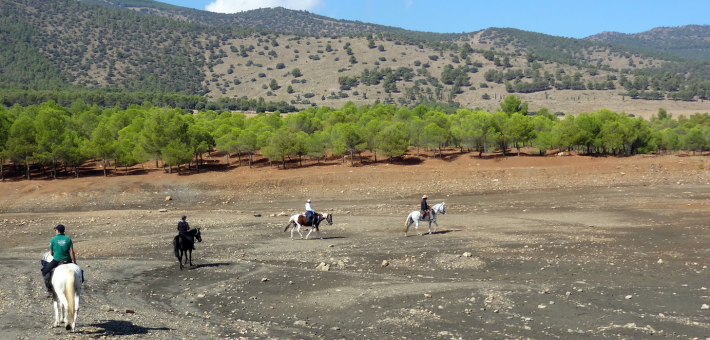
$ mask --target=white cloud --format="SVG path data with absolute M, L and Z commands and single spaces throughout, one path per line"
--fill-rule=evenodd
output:
M 256 9 L 263 8 L 278 7 L 282 7 L 295 10 L 312 10 L 320 5 L 321 5 L 321 0 L 214 0 L 205 7 L 205 10 L 213 12 L 224 13 L 234 13 Z
M 406 0 L 406 8 L 408 9 L 413 4 L 413 0 Z

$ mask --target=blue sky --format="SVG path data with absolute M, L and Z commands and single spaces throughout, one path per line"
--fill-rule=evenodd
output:
M 661 26 L 677 26 L 709 23 L 710 0 L 680 0 L 676 1 L 598 0 L 575 1 L 551 0 L 546 1 L 492 0 L 485 1 L 473 0 L 427 1 L 421 0 L 161 0 L 165 2 L 182 6 L 221 12 L 232 12 L 247 9 L 279 6 L 295 9 L 304 9 L 314 13 L 339 19 L 357 20 L 413 30 L 440 32 L 468 32 L 493 27 L 509 27 L 561 36 L 581 38 L 604 31 L 616 31 L 626 33 L 635 33 Z

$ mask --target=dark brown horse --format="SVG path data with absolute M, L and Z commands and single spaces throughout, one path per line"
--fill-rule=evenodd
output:
M 191 259 L 191 255 L 194 243 L 186 235 L 180 234 L 173 239 L 174 251 L 175 255 L 178 259 L 180 264 L 180 269 L 183 270 L 183 265 L 182 258 L 185 254 L 185 266 L 189 260 L 190 266 L 193 266 Z M 202 242 L 201 234 L 199 228 L 194 228 L 196 229 L 189 230 L 186 234 L 193 237 L 199 242 Z
M 305 215 L 300 214 L 294 215 L 290 218 L 289 222 L 284 230 L 285 233 L 289 228 L 293 226 L 291 230 L 291 239 L 293 239 L 293 232 L 295 228 L 303 240 L 303 236 L 300 230 L 301 226 L 307 226 L 311 227 L 311 228 L 306 236 L 306 240 L 314 229 L 316 230 L 320 239 L 322 239 L 321 234 L 320 236 L 319 226 L 322 221 L 326 221 L 328 225 L 332 225 L 333 222 L 332 217 L 334 215 L 325 213 L 323 214 L 316 214 L 316 219 L 314 225 L 307 224 Z

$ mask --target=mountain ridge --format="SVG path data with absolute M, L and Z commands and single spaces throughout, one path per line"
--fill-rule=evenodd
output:
M 4 43 L 0 45 L 0 84 L 7 89 L 30 91 L 96 91 L 107 88 L 113 97 L 117 91 L 196 96 L 219 102 L 219 109 L 238 107 L 234 102 L 246 98 L 289 103 L 300 108 L 317 105 L 340 106 L 350 99 L 361 106 L 378 102 L 410 106 L 423 102 L 449 102 L 470 107 L 495 107 L 495 102 L 511 92 L 542 105 L 566 111 L 584 99 L 623 103 L 625 97 L 659 100 L 702 100 L 710 94 L 710 66 L 697 62 L 690 63 L 670 55 L 607 43 L 559 37 L 509 28 L 493 28 L 469 33 L 451 41 L 416 39 L 390 32 L 316 35 L 287 34 L 273 29 L 204 24 L 199 22 L 173 19 L 125 8 L 106 6 L 107 1 L 44 0 L 0 0 L 0 31 L 9 33 L 1 36 Z M 104 100 L 101 105 L 124 105 L 132 100 Z M 132 4 L 145 4 L 146 0 L 106 0 Z M 190 99 L 189 109 L 203 101 Z M 15 50 L 20 47 L 24 52 L 19 56 Z M 561 97 L 566 104 L 556 106 Z M 151 98 L 136 94 L 134 98 Z M 43 81 L 35 75 L 46 75 Z M 12 105 L 15 99 L 4 102 Z
M 396 33 L 411 39 L 436 39 L 444 41 L 452 41 L 468 33 L 443 33 L 409 30 L 397 27 L 363 22 L 355 20 L 337 19 L 302 10 L 292 10 L 281 7 L 263 8 L 235 13 L 219 13 L 168 4 L 152 0 L 79 0 L 87 3 L 116 8 L 128 9 L 145 14 L 159 15 L 179 20 L 184 20 L 219 26 L 243 26 L 278 31 L 284 33 L 316 35 L 342 35 L 384 32 Z M 288 19 L 288 24 L 283 22 Z
M 617 44 L 670 54 L 685 58 L 706 61 L 710 61 L 710 25 L 682 25 L 684 26 L 666 27 L 656 27 L 646 31 L 631 34 L 611 31 L 606 31 L 584 38 L 586 40 Z

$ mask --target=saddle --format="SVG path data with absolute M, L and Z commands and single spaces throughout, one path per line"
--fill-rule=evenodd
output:
M 313 212 L 310 217 L 308 217 L 306 218 L 306 222 L 304 226 L 306 226 L 310 227 L 314 226 L 318 217 L 317 213 Z
M 50 271 L 50 275 L 52 275 L 55 270 L 60 266 L 65 264 L 69 264 L 73 262 L 69 261 L 63 260 L 65 261 L 60 261 L 57 266 Z M 46 267 L 46 266 L 49 262 L 42 260 L 41 261 L 42 268 Z
M 424 219 L 430 215 L 431 214 L 427 211 L 423 211 L 420 215 L 420 220 L 426 220 Z
M 45 278 L 48 287 L 51 286 L 51 281 L 54 273 L 57 268 L 62 265 L 66 264 L 70 264 L 73 262 L 65 260 L 64 261 L 60 261 L 56 267 L 51 270 Z M 47 261 L 41 260 L 41 263 L 43 269 L 48 263 Z M 82 282 L 83 284 L 84 280 L 83 270 L 81 272 Z
M 189 232 L 196 229 L 191 229 L 190 231 L 186 232 L 182 232 L 177 235 L 182 237 L 192 244 L 192 249 L 195 250 L 195 241 L 194 236 L 189 235 L 188 232 Z

